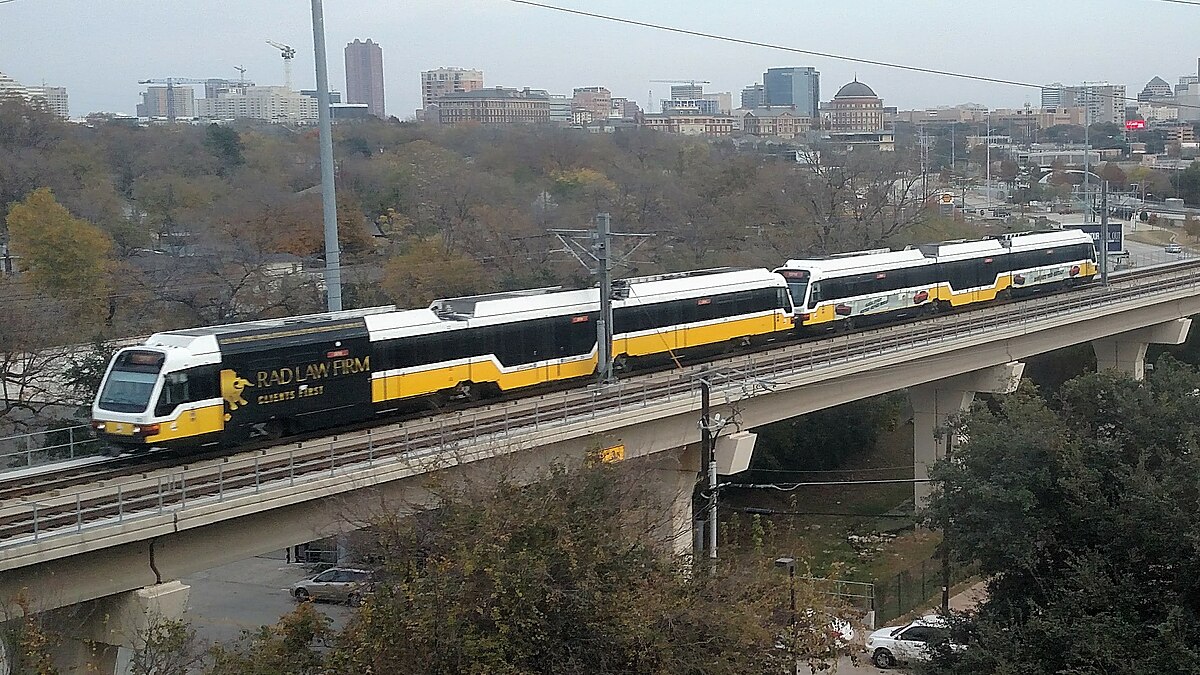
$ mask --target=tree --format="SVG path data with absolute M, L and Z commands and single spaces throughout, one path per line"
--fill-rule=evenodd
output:
M 1086 375 L 1065 383 L 1056 399 L 1048 402 L 1029 386 L 996 402 L 993 408 L 977 408 L 965 422 L 965 444 L 953 450 L 953 461 L 939 463 L 931 476 L 941 485 L 930 505 L 930 523 L 944 530 L 954 557 L 961 562 L 976 562 L 988 585 L 988 597 L 964 623 L 969 649 L 937 666 L 937 672 L 1102 672 L 1115 673 L 1180 672 L 1200 634 L 1200 576 L 1196 575 L 1200 532 L 1195 516 L 1195 486 L 1200 480 L 1200 463 L 1193 446 L 1200 433 L 1200 377 L 1195 370 L 1164 356 L 1146 382 L 1135 382 L 1113 372 Z
M 109 293 L 111 265 L 108 256 L 112 247 L 111 239 L 97 227 L 75 217 L 57 202 L 49 189 L 41 188 L 28 195 L 25 200 L 11 208 L 7 220 L 12 250 L 18 258 L 20 268 L 27 273 L 34 284 L 56 297 L 81 299 L 84 306 L 96 306 Z
M 1115 162 L 1105 162 L 1099 172 L 1100 178 L 1109 182 L 1110 188 L 1117 189 L 1124 189 L 1128 183 L 1128 178 L 1124 171 Z
M 187 675 L 201 664 L 204 656 L 203 650 L 200 649 L 195 631 L 182 621 L 154 617 L 150 620 L 148 628 L 137 636 L 136 648 L 133 652 L 128 671 L 131 675 Z
M 637 477 L 605 465 L 587 469 L 554 468 L 525 486 L 502 477 L 494 483 L 444 492 L 436 510 L 413 519 L 387 511 L 379 514 L 362 554 L 380 562 L 382 584 L 337 639 L 329 664 L 334 672 L 451 674 L 467 672 L 516 674 L 565 673 L 625 674 L 782 672 L 786 657 L 775 645 L 788 620 L 786 586 L 775 571 L 749 560 L 728 560 L 715 575 L 699 568 L 686 575 L 661 540 L 656 545 L 651 533 L 663 531 L 661 505 L 641 491 Z M 827 664 L 838 652 L 822 651 L 825 626 L 811 626 L 795 643 L 808 645 L 814 667 Z M 800 608 L 812 607 L 812 592 L 800 587 Z
M 259 630 L 243 634 L 241 641 L 229 647 L 218 645 L 212 649 L 208 675 L 322 675 L 327 672 L 322 666 L 322 656 L 318 648 L 330 637 L 329 619 L 306 602 L 271 626 L 263 626 Z
M 221 126 L 214 123 L 208 126 L 205 133 L 204 146 L 218 161 L 222 168 L 222 173 L 226 174 L 245 163 L 244 148 L 239 134 L 236 130 L 229 127 Z
M 1194 161 L 1187 169 L 1171 177 L 1171 182 L 1179 197 L 1189 204 L 1200 205 L 1200 161 Z
M 408 252 L 385 263 L 381 285 L 390 298 L 398 307 L 407 308 L 427 306 L 432 299 L 466 295 L 495 290 L 487 272 L 479 263 L 467 255 L 458 253 L 445 247 L 437 237 L 413 242 Z

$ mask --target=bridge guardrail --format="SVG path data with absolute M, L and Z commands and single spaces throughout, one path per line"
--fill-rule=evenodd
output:
M 173 470 L 155 477 L 123 482 L 113 486 L 0 507 L 0 548 L 152 516 L 245 495 L 294 487 L 298 478 L 326 475 L 331 477 L 362 468 L 371 469 L 381 461 L 414 460 L 451 455 L 464 441 L 512 442 L 514 434 L 536 432 L 602 416 L 699 395 L 690 374 L 700 367 L 691 365 L 681 376 L 676 370 L 623 381 L 602 390 L 569 390 L 537 399 L 530 410 L 511 404 L 502 407 L 503 415 L 490 408 L 468 410 L 450 415 L 454 419 L 428 418 L 395 427 L 403 434 L 376 441 L 391 425 L 326 441 L 309 441 L 283 452 L 262 451 L 217 461 L 215 476 L 211 465 Z M 899 325 L 733 357 L 735 375 L 712 382 L 713 395 L 730 394 L 764 379 L 781 380 L 871 355 L 880 355 L 993 331 L 1006 330 L 1049 318 L 1192 288 L 1194 296 L 1200 285 L 1199 262 L 1171 269 L 1125 275 L 1117 285 L 1088 289 L 1066 296 L 1048 296 L 1014 304 L 993 306 L 918 323 Z

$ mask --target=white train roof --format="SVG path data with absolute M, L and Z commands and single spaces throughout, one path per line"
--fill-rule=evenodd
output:
M 804 269 L 812 272 L 849 274 L 872 271 L 881 267 L 894 268 L 912 267 L 932 263 L 920 250 L 912 249 L 893 251 L 881 250 L 810 259 L 793 259 L 786 262 L 783 268 L 794 269 Z
M 939 261 L 949 261 L 984 257 L 990 255 L 1002 255 L 1006 250 L 1002 242 L 995 239 L 982 239 L 984 240 L 953 241 L 922 245 L 920 249 L 924 254 L 935 257 Z

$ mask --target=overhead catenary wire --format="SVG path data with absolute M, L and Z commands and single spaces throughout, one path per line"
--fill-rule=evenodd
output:
M 966 73 L 942 69 L 820 51 L 689 29 L 549 4 L 532 0 L 506 0 L 509 2 L 562 13 L 689 36 L 816 57 L 932 75 L 1025 88 L 1065 90 L 1071 87 L 1047 87 L 1046 85 L 1007 78 Z M 1157 1 L 1200 6 L 1200 0 L 1159 0 Z M 1200 108 L 1200 105 L 1176 104 L 1177 108 Z M 1136 97 L 1111 97 L 1115 100 L 1137 101 Z

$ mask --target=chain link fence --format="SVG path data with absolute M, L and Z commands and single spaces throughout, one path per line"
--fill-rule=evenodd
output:
M 888 577 L 874 581 L 873 598 L 877 626 L 882 626 L 919 608 L 933 609 L 940 606 L 943 586 L 943 567 L 941 559 L 927 559 L 914 566 Z M 975 566 L 951 565 L 949 569 L 949 585 L 951 589 L 977 575 Z

